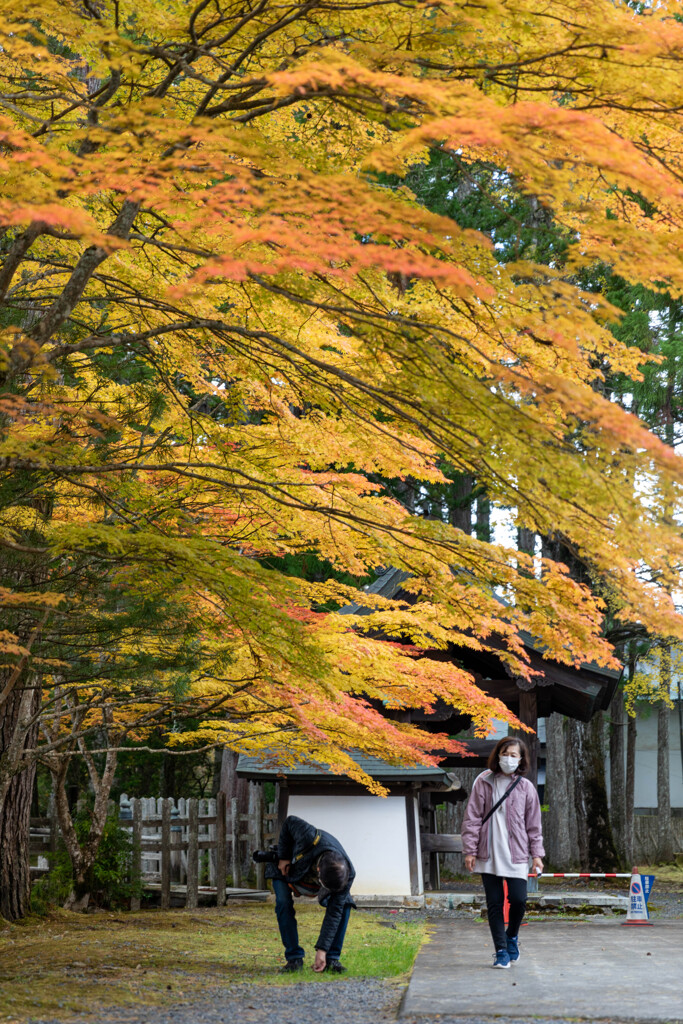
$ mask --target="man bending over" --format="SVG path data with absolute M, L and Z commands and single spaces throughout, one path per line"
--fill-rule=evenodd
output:
M 327 971 L 342 973 L 347 969 L 339 963 L 351 908 L 355 906 L 349 891 L 355 877 L 354 868 L 339 841 L 332 835 L 315 827 L 297 816 L 290 815 L 286 819 L 281 830 L 277 851 L 278 864 L 268 865 L 266 873 L 272 880 L 276 901 L 275 910 L 286 959 L 282 972 L 302 971 L 305 952 L 300 945 L 293 896 L 315 897 L 326 910 L 317 942 L 313 970 L 317 972 Z

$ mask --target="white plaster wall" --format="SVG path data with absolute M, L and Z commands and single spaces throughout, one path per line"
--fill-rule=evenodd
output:
M 635 796 L 634 802 L 636 807 L 657 807 L 657 712 L 655 708 L 647 718 L 639 715 L 637 721 Z M 680 745 L 680 734 L 677 708 L 670 713 L 669 727 L 671 807 L 683 807 L 683 774 L 681 768 Z
M 635 807 L 657 808 L 657 711 L 654 707 L 647 716 L 639 712 L 637 719 L 635 791 L 634 802 Z M 670 713 L 669 731 L 670 739 L 670 776 L 671 806 L 675 808 L 683 808 L 683 774 L 681 763 L 678 711 L 676 707 Z M 606 768 L 609 794 L 609 756 L 606 756 Z
M 352 892 L 360 895 L 411 895 L 405 797 L 393 797 L 323 795 L 307 796 L 290 793 L 287 813 L 296 815 L 335 836 L 341 842 L 357 871 Z M 416 819 L 416 835 L 420 833 Z

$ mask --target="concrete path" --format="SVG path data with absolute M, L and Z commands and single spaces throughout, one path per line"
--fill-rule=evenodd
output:
M 431 936 L 418 955 L 401 1010 L 401 1017 L 436 1016 L 480 1018 L 491 1016 L 530 1018 L 615 1018 L 626 1021 L 683 1021 L 683 920 L 660 921 L 652 927 L 623 927 L 619 921 L 593 922 L 543 921 L 523 926 L 520 936 L 521 959 L 507 970 L 492 970 L 492 946 L 487 925 L 464 921 L 440 921 L 431 926 Z

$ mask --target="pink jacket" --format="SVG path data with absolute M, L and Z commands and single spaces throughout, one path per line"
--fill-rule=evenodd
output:
M 529 857 L 543 857 L 545 852 L 543 844 L 540 805 L 536 789 L 528 779 L 523 777 L 504 802 L 512 863 L 526 862 Z M 461 830 L 463 854 L 474 855 L 483 860 L 489 857 L 489 826 L 491 819 L 482 827 L 482 820 L 492 805 L 493 773 L 487 769 L 475 780 L 465 813 Z

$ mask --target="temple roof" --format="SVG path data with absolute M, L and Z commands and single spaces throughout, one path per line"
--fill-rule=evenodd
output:
M 312 781 L 319 782 L 325 780 L 340 783 L 348 782 L 356 786 L 357 782 L 330 770 L 329 766 L 315 763 L 292 766 L 283 766 L 267 756 L 261 757 L 251 757 L 240 754 L 236 771 L 239 776 L 257 781 L 278 781 L 284 778 L 299 782 Z M 384 784 L 400 782 L 424 782 L 433 783 L 437 785 L 447 783 L 446 771 L 438 767 L 412 766 L 394 766 L 377 758 L 353 752 L 351 756 L 361 769 L 374 779 Z
M 593 662 L 582 663 L 579 667 L 564 665 L 547 657 L 544 646 L 530 632 L 519 630 L 520 636 L 527 652 L 532 669 L 539 673 L 532 681 L 511 677 L 502 661 L 491 651 L 478 652 L 452 644 L 447 652 L 439 652 L 439 656 L 457 660 L 467 670 L 474 674 L 478 686 L 501 700 L 517 714 L 520 691 L 534 690 L 537 696 L 539 716 L 545 717 L 554 711 L 587 722 L 595 713 L 608 707 L 623 671 L 606 668 Z M 380 573 L 375 581 L 364 588 L 365 592 L 391 599 L 413 601 L 415 596 L 402 591 L 402 585 L 411 576 L 409 572 L 394 568 L 388 568 Z M 356 602 L 341 608 L 339 614 L 372 615 L 373 609 Z M 506 603 L 502 598 L 498 598 L 502 605 Z

